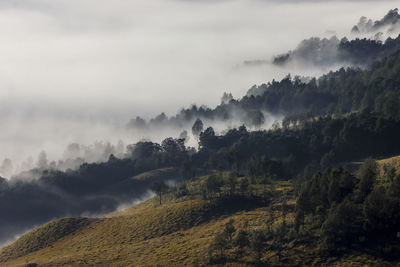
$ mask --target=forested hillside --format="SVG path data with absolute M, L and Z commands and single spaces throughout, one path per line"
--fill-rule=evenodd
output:
M 349 53 L 342 56 L 347 59 L 353 57 L 369 61 L 368 68 L 353 67 L 349 68 L 342 68 L 317 78 L 307 78 L 289 75 L 280 81 L 273 81 L 257 86 L 253 86 L 243 98 L 237 100 L 225 95 L 222 104 L 213 109 L 202 107 L 193 106 L 187 109 L 183 109 L 175 116 L 169 118 L 163 113 L 148 122 L 139 117 L 132 119 L 128 126 L 134 128 L 143 128 L 149 125 L 172 125 L 181 126 L 192 122 L 197 118 L 210 121 L 221 121 L 238 120 L 243 124 L 249 127 L 261 126 L 269 116 L 280 116 L 291 117 L 295 119 L 309 119 L 323 115 L 342 115 L 366 109 L 398 118 L 400 113 L 399 93 L 398 88 L 400 81 L 399 75 L 400 67 L 400 36 L 395 39 L 388 38 L 384 43 L 368 39 L 345 41 L 339 45 Z
M 184 181 L 162 193 L 162 202 L 156 197 L 136 206 L 103 217 L 92 219 L 72 217 L 53 221 L 30 232 L 0 251 L 0 261 L 3 266 L 56 266 L 71 265 L 178 266 L 308 266 L 313 265 L 332 266 L 396 266 L 399 262 L 398 254 L 400 249 L 398 236 L 399 224 L 399 203 L 400 177 L 399 170 L 368 159 L 358 173 L 351 173 L 341 168 L 327 169 L 312 176 L 303 183 L 295 180 L 283 181 L 269 175 L 238 175 L 234 172 L 214 171 L 207 175 Z M 377 169 L 385 166 L 385 173 L 378 175 Z

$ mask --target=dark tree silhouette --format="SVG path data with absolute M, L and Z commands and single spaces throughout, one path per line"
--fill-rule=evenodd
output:
M 233 224 L 234 222 L 233 218 L 232 220 L 231 218 L 228 223 L 226 223 L 225 227 L 224 232 L 228 238 L 230 243 L 231 242 L 232 242 L 233 235 L 236 231 L 236 229 Z
M 238 248 L 238 249 L 237 253 L 239 257 L 243 257 L 242 256 L 244 252 L 245 247 L 249 246 L 250 242 L 249 241 L 249 237 L 248 233 L 244 230 L 240 230 L 235 240 L 235 244 Z
M 156 181 L 158 182 L 155 182 L 151 185 L 150 189 L 156 193 L 159 197 L 160 206 L 162 203 L 162 194 L 166 192 L 168 188 L 168 186 L 164 183 L 166 182 L 160 181 Z

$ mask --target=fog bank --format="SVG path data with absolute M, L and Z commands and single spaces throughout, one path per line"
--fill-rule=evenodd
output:
M 35 159 L 41 150 L 46 150 L 50 159 L 60 159 L 67 144 L 75 142 L 90 144 L 97 140 L 111 141 L 115 145 L 120 139 L 126 144 L 145 138 L 157 136 L 125 131 L 125 123 L 137 115 L 147 118 L 153 117 L 163 111 L 172 116 L 182 107 L 194 103 L 212 106 L 217 105 L 223 92 L 232 92 L 235 98 L 243 96 L 252 85 L 284 77 L 288 72 L 304 75 L 319 75 L 321 70 L 311 69 L 282 68 L 266 64 L 242 64 L 253 60 L 269 61 L 273 56 L 294 48 L 301 40 L 313 36 L 328 37 L 335 33 L 338 37 L 349 35 L 351 26 L 356 24 L 360 17 L 380 18 L 394 7 L 395 1 L 355 1 L 267 1 L 245 0 L 209 1 L 158 0 L 142 1 L 104 1 L 84 0 L 77 2 L 65 0 L 30 0 L 26 1 L 2 1 L 0 5 L 0 143 L 0 163 L 6 157 L 19 164 L 31 156 Z M 158 132 L 159 138 L 167 136 L 170 132 Z

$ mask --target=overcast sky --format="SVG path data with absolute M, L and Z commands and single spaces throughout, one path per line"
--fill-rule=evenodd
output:
M 163 111 L 171 115 L 175 113 L 182 107 L 194 103 L 215 106 L 224 91 L 232 92 L 235 97 L 241 97 L 252 85 L 283 77 L 289 70 L 268 66 L 246 67 L 241 63 L 246 60 L 269 59 L 274 55 L 294 48 L 302 39 L 314 36 L 329 36 L 335 31 L 339 37 L 346 35 L 362 15 L 379 20 L 390 8 L 395 8 L 396 1 L 329 1 L 205 0 L 106 0 L 1 0 L 0 8 L 0 163 L 5 156 L 20 160 L 36 153 L 43 148 L 56 155 L 65 144 L 73 141 L 88 142 L 101 139 L 115 140 L 123 138 L 115 128 L 135 116 L 151 117 Z

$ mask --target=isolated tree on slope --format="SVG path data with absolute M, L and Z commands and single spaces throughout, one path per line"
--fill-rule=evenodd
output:
M 164 181 L 156 181 L 151 185 L 150 189 L 154 192 L 159 196 L 159 200 L 161 206 L 162 203 L 162 194 L 166 192 L 168 188 Z
M 228 223 L 225 226 L 224 230 L 224 234 L 228 237 L 230 243 L 231 241 L 232 243 L 233 234 L 235 233 L 236 229 L 234 226 L 234 220 L 232 219 L 230 219 Z

